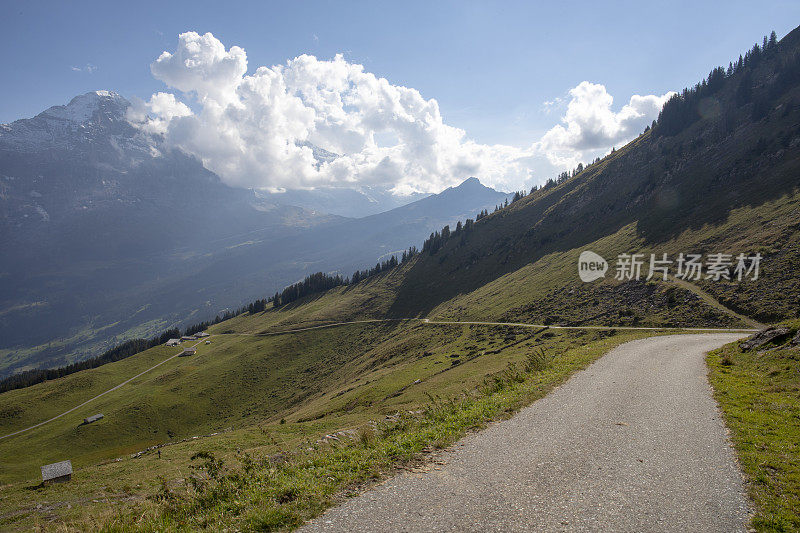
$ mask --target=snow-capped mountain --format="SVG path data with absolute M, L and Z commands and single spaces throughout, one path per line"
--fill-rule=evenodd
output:
M 99 90 L 76 96 L 66 105 L 52 106 L 37 116 L 44 119 L 62 120 L 82 125 L 93 123 L 99 124 L 103 121 L 114 122 L 118 121 L 130 104 L 125 98 L 114 92 L 105 90 Z
M 108 340 L 138 324 L 170 316 L 182 318 L 200 303 L 216 299 L 195 294 L 203 289 L 181 286 L 189 274 L 204 268 L 211 254 L 231 243 L 225 239 L 249 233 L 263 240 L 279 239 L 332 219 L 293 206 L 280 206 L 255 196 L 252 191 L 230 188 L 192 157 L 162 147 L 159 140 L 145 135 L 127 122 L 128 101 L 114 92 L 98 91 L 76 97 L 64 106 L 54 106 L 36 116 L 0 126 L 0 245 L 4 251 L 0 259 L 0 339 L 3 347 L 40 345 L 60 336 L 68 347 L 53 354 L 60 356 L 80 347 L 87 331 L 114 324 L 104 330 L 104 339 Z M 249 287 L 227 303 L 235 303 L 254 291 Z M 189 257 L 200 257 L 191 263 L 184 260 Z
M 457 191 L 435 195 L 388 212 L 356 220 L 328 214 L 332 210 L 357 210 L 358 204 L 393 207 L 370 191 L 317 191 L 271 195 L 229 187 L 193 157 L 164 146 L 160 139 L 144 133 L 127 122 L 128 100 L 111 91 L 96 91 L 73 98 L 67 105 L 51 107 L 36 116 L 0 126 L 0 250 L 0 349 L 21 350 L 14 356 L 0 360 L 0 375 L 34 366 L 52 366 L 90 355 L 131 335 L 150 335 L 172 325 L 206 319 L 226 308 L 269 294 L 315 271 L 339 271 L 346 275 L 374 264 L 379 257 L 420 243 L 432 231 L 499 202 L 505 195 L 472 182 Z M 320 158 L 337 157 L 332 152 L 316 151 Z
M 274 209 L 275 205 L 258 198 L 251 192 L 225 186 L 216 175 L 208 171 L 197 161 L 179 152 L 171 151 L 162 146 L 159 139 L 146 134 L 131 125 L 125 116 L 130 103 L 118 94 L 108 91 L 96 91 L 75 97 L 66 106 L 54 106 L 33 117 L 0 126 L 0 190 L 3 202 L 2 223 L 4 237 L 15 236 L 38 222 L 60 223 L 66 217 L 113 209 L 119 215 L 121 208 L 133 208 L 146 202 L 148 210 L 158 206 L 171 212 L 195 209 L 173 204 L 178 196 L 186 202 L 208 203 L 214 197 L 212 208 L 233 203 L 246 208 L 234 215 L 238 218 L 242 212 L 253 215 Z
M 118 147 L 145 155 L 150 155 L 151 142 L 126 120 L 126 111 L 130 104 L 125 98 L 111 91 L 93 91 L 73 98 L 67 105 L 55 106 L 49 108 L 33 118 L 18 120 L 10 124 L 0 125 L 0 147 L 23 152 L 37 152 L 45 149 L 60 148 L 73 148 L 94 143 L 105 143 L 112 137 Z

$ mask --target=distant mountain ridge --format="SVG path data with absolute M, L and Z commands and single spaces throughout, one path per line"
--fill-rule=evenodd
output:
M 357 219 L 340 219 L 281 243 L 289 256 L 314 266 L 311 270 L 321 270 L 330 269 L 332 265 L 348 265 L 334 270 L 348 276 L 356 269 L 371 265 L 364 264 L 364 259 L 371 256 L 373 265 L 378 259 L 399 253 L 411 246 L 420 246 L 426 236 L 445 225 L 455 225 L 458 221 L 470 217 L 474 218 L 478 212 L 485 209 L 490 211 L 510 197 L 506 194 L 482 185 L 478 179 L 473 177 L 466 180 L 456 187 L 451 187 L 439 193 L 393 209 L 389 211 Z M 361 257 L 357 262 L 354 257 Z
M 384 212 L 410 203 L 430 195 L 420 193 L 416 193 L 406 196 L 399 196 L 392 194 L 390 190 L 363 186 L 355 188 L 345 188 L 319 187 L 312 190 L 289 190 L 277 193 L 255 192 L 259 197 L 269 201 L 285 205 L 294 205 L 313 211 L 348 217 L 360 218 Z
M 7 251 L 0 259 L 0 373 L 41 365 L 62 365 L 82 356 L 95 355 L 110 345 L 132 336 L 150 335 L 172 325 L 209 318 L 224 309 L 274 292 L 316 270 L 340 270 L 346 275 L 375 263 L 381 255 L 420 243 L 433 229 L 467 212 L 493 205 L 502 194 L 483 188 L 462 207 L 432 203 L 403 224 L 397 216 L 360 223 L 341 217 L 280 202 L 251 190 L 230 188 L 192 157 L 164 146 L 157 137 L 146 135 L 127 121 L 128 100 L 111 91 L 96 91 L 75 97 L 65 106 L 54 106 L 33 117 L 0 126 L 0 246 Z

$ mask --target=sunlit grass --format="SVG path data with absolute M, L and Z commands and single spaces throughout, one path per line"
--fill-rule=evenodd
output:
M 710 369 L 710 380 L 714 388 L 715 396 L 723 411 L 726 423 L 730 429 L 741 467 L 747 476 L 749 493 L 756 506 L 756 513 L 751 524 L 759 531 L 779 532 L 800 530 L 800 347 L 779 350 L 742 352 L 734 342 L 710 354 L 707 359 Z M 800 323 L 795 321 L 792 328 L 797 329 Z

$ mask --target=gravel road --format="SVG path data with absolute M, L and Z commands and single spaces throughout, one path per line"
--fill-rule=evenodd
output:
M 733 531 L 743 531 L 749 514 L 742 479 L 706 378 L 704 353 L 744 335 L 719 333 L 654 337 L 621 345 L 544 398 L 507 420 L 464 438 L 453 447 L 438 454 L 427 471 L 401 474 L 357 497 L 348 500 L 303 527 L 301 531 Z

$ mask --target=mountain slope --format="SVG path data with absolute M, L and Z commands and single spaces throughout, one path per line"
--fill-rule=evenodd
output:
M 269 193 L 259 192 L 260 196 L 271 202 L 284 205 L 298 206 L 308 210 L 342 216 L 359 218 L 385 212 L 428 196 L 421 193 L 417 193 L 406 196 L 395 196 L 388 190 L 367 187 L 351 188 L 333 188 L 319 187 L 312 190 L 289 190 L 278 193 Z
M 603 249 L 606 259 L 632 252 L 670 253 L 674 260 L 678 253 L 762 253 L 760 279 L 744 283 L 702 280 L 697 282 L 724 304 L 745 315 L 764 321 L 796 316 L 800 284 L 797 279 L 800 251 L 797 196 L 800 183 L 800 30 L 795 30 L 778 44 L 722 80 L 712 93 L 704 94 L 697 105 L 712 106 L 714 113 L 698 114 L 679 131 L 667 133 L 661 124 L 562 184 L 539 191 L 476 223 L 470 235 L 448 241 L 436 255 L 418 262 L 400 291 L 392 311 L 397 315 L 426 314 L 438 304 L 536 262 L 548 254 L 593 247 L 595 242 L 624 234 L 628 237 Z M 572 287 L 582 286 L 574 273 L 568 277 Z M 739 101 L 742 91 L 750 95 L 747 102 Z M 575 273 L 577 261 L 568 266 Z
M 0 271 L 4 280 L 0 294 L 0 336 L 5 357 L 2 365 L 5 369 L 46 362 L 53 364 L 85 347 L 87 341 L 110 340 L 144 324 L 159 328 L 189 314 L 210 297 L 202 294 L 187 294 L 188 287 L 178 288 L 190 272 L 200 269 L 208 253 L 223 247 L 225 238 L 257 230 L 264 239 L 278 238 L 333 219 L 292 207 L 272 205 L 258 199 L 251 192 L 229 188 L 196 161 L 176 152 L 159 151 L 159 144 L 129 125 L 124 115 L 129 104 L 117 94 L 101 91 L 77 97 L 67 105 L 51 108 L 32 119 L 22 120 L 0 127 L 0 243 L 6 251 L 0 259 Z M 217 303 L 223 307 L 234 301 Z
M 466 180 L 460 185 L 386 212 L 354 220 L 335 221 L 293 238 L 280 243 L 281 253 L 301 263 L 312 265 L 311 270 L 340 270 L 345 276 L 364 266 L 372 266 L 375 262 L 392 254 L 398 254 L 412 246 L 419 246 L 424 238 L 445 225 L 455 225 L 458 220 L 473 216 L 484 209 L 492 209 L 506 200 L 508 195 L 485 186 L 474 177 Z

